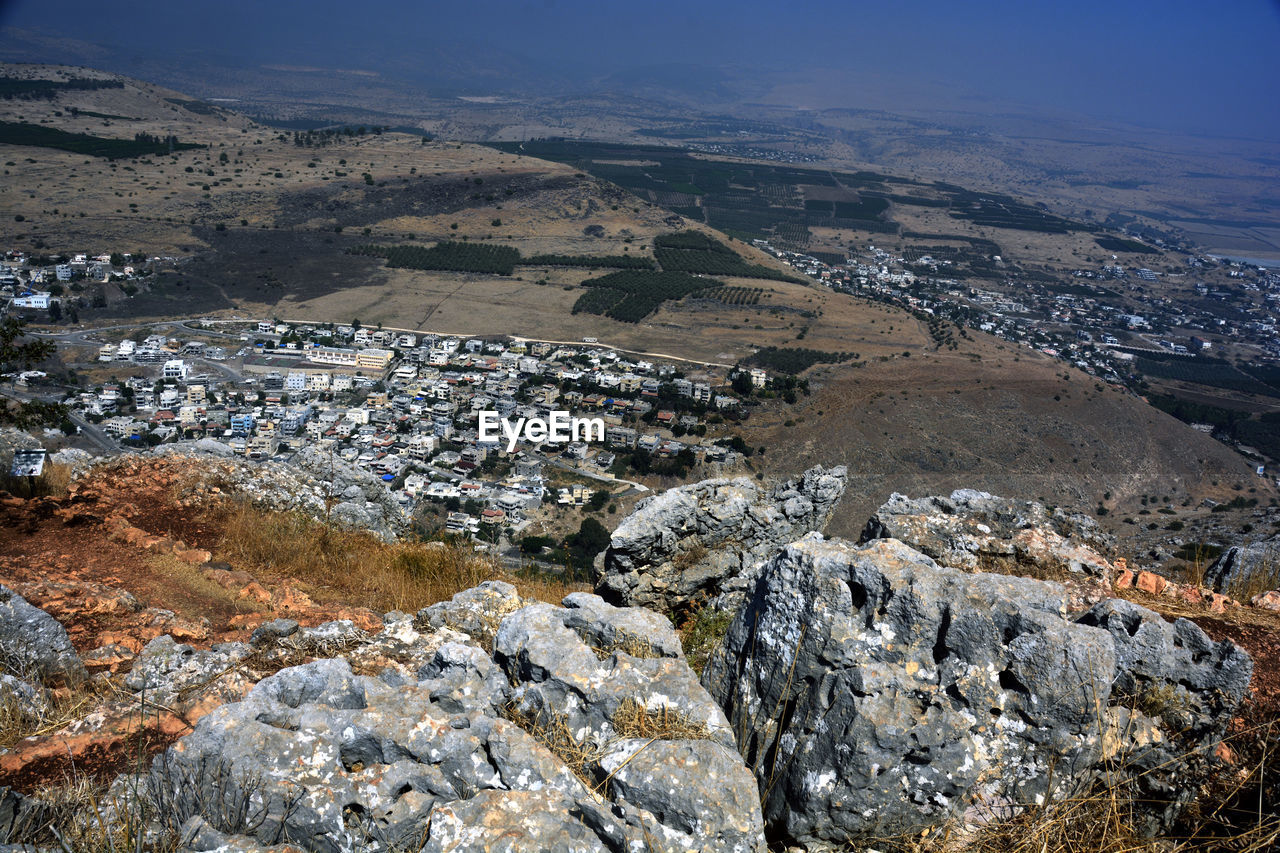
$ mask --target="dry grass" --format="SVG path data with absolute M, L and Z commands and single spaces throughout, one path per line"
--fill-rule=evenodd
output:
M 78 773 L 57 783 L 45 786 L 33 792 L 31 799 L 39 803 L 35 809 L 21 816 L 12 828 L 7 840 L 12 844 L 39 845 L 41 849 L 60 849 L 68 851 L 113 851 L 142 850 L 146 834 L 146 818 L 141 799 L 130 796 L 134 803 L 120 802 L 110 796 L 102 783 L 87 775 Z M 176 837 L 170 837 L 170 843 L 150 844 L 145 848 L 159 853 L 176 849 Z
M 1141 851 L 1169 851 L 1169 844 L 1163 840 L 1145 839 L 1135 832 L 1131 803 L 1113 793 L 1065 800 L 1042 807 L 1030 808 L 1009 819 L 992 821 L 977 832 L 968 848 L 978 853 L 1067 853 L 1071 851 L 1088 851 L 1092 853 L 1137 853 Z
M 519 727 L 534 738 L 565 764 L 584 785 L 594 791 L 599 783 L 596 768 L 604 751 L 595 745 L 578 741 L 570 729 L 565 715 L 557 713 L 545 713 L 537 714 L 526 711 L 515 702 L 510 702 L 501 709 L 502 716 Z
M 545 710 L 539 713 L 525 711 L 514 701 L 501 708 L 502 716 L 531 735 L 563 762 L 586 787 L 599 796 L 606 796 L 610 779 L 637 755 L 655 741 L 666 740 L 706 739 L 712 735 L 706 725 L 692 720 L 674 709 L 665 708 L 650 710 L 636 700 L 628 698 L 623 701 L 611 719 L 618 740 L 645 740 L 643 744 L 610 773 L 605 774 L 600 762 L 612 745 L 579 741 L 574 735 L 564 714 Z
M 41 475 L 35 479 L 34 485 L 24 477 L 15 477 L 6 471 L 0 474 L 0 491 L 5 491 L 16 496 L 25 498 L 42 497 L 66 497 L 71 482 L 73 470 L 70 465 L 47 462 Z
M 620 652 L 636 658 L 656 658 L 662 656 L 649 641 L 642 637 L 622 631 L 618 631 L 610 642 L 599 645 L 593 644 L 589 638 L 580 632 L 581 637 L 598 659 L 603 660 L 613 654 Z
M 705 724 L 692 719 L 674 709 L 664 706 L 657 709 L 650 709 L 634 699 L 628 698 L 623 701 L 614 715 L 612 722 L 619 737 L 652 740 L 708 739 L 711 733 Z
M 687 661 L 695 673 L 700 677 L 711 656 L 722 643 L 734 616 L 732 612 L 705 606 L 690 617 L 679 629 Z
M 1263 560 L 1261 565 L 1244 579 L 1228 585 L 1223 591 L 1228 595 L 1237 600 L 1248 603 L 1255 596 L 1271 590 L 1280 589 L 1280 558 L 1269 555 L 1268 559 Z
M 0 750 L 9 749 L 20 740 L 57 731 L 80 719 L 102 699 L 116 691 L 116 685 L 109 681 L 85 681 L 78 684 L 46 692 L 48 699 L 44 706 L 37 710 L 25 709 L 16 697 L 6 692 L 0 699 Z M 38 681 L 32 679 L 30 683 L 38 685 Z
M 366 532 L 336 529 L 299 513 L 265 511 L 240 503 L 223 511 L 223 534 L 214 556 L 256 575 L 279 578 L 292 577 L 316 588 L 318 598 L 385 611 L 396 610 L 411 612 L 452 597 L 456 593 L 492 579 L 506 580 L 516 585 L 523 597 L 558 603 L 566 594 L 584 587 L 543 578 L 532 580 L 509 576 L 492 560 L 476 553 L 464 544 L 432 541 L 387 543 Z
M 1278 619 L 1275 613 L 1262 608 L 1252 607 L 1227 607 L 1224 613 L 1211 613 L 1205 604 L 1192 604 L 1177 598 L 1153 595 L 1134 588 L 1114 591 L 1116 597 L 1128 600 L 1154 611 L 1169 620 L 1183 618 L 1199 622 L 1208 619 L 1240 626 L 1248 626 L 1272 631 L 1276 630 Z

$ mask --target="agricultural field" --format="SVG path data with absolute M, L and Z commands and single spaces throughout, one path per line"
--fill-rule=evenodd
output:
M 678 271 L 652 271 L 630 270 L 613 273 L 581 282 L 583 287 L 591 288 L 578 299 L 573 308 L 574 313 L 584 312 L 605 315 L 620 322 L 636 323 L 648 316 L 668 300 L 676 300 L 710 287 L 722 287 L 723 283 L 715 279 L 705 278 Z
M 595 269 L 604 268 L 627 269 L 653 269 L 655 265 L 653 260 L 647 257 L 631 255 L 610 255 L 604 256 L 539 254 L 520 261 L 520 265 L 540 266 L 577 267 Z
M 905 180 L 866 172 L 844 173 L 769 163 L 709 159 L 676 148 L 591 142 L 532 141 L 523 143 L 494 143 L 498 149 L 565 163 L 622 187 L 647 201 L 664 206 L 686 219 L 708 225 L 741 240 L 764 238 L 785 242 L 788 247 L 803 247 L 809 240 L 809 227 L 844 223 L 872 230 L 897 230 L 883 217 L 891 202 L 876 195 L 891 196 L 891 187 Z
M 358 246 L 351 250 L 351 254 L 376 256 L 386 259 L 388 267 L 424 270 L 434 270 L 485 273 L 508 276 L 513 274 L 516 265 L 520 259 L 520 252 L 511 246 L 450 241 L 443 241 L 429 248 L 409 245 L 386 246 L 368 245 Z
M 837 253 L 851 242 L 897 236 L 912 228 L 920 214 L 930 214 L 937 239 L 975 239 L 974 247 L 995 242 L 988 234 L 1013 233 L 1035 235 L 1095 234 L 1099 227 L 1052 214 L 1043 208 L 1001 193 L 972 191 L 952 184 L 885 175 L 868 171 L 852 172 L 712 157 L 668 147 L 557 140 L 493 144 L 500 149 L 562 162 L 623 187 L 646 201 L 664 206 L 685 219 L 708 225 L 740 240 L 767 239 L 780 249 Z M 1123 251 L 1140 251 L 1127 245 Z
M 121 89 L 125 86 L 123 81 L 112 79 L 73 77 L 61 80 L 32 78 L 28 79 L 3 75 L 0 79 L 0 99 L 10 100 L 14 99 L 27 100 L 43 99 L 50 100 L 61 94 L 72 91 L 93 91 L 112 88 Z
M 164 138 L 144 133 L 137 133 L 132 140 L 94 136 L 83 133 L 74 133 L 30 123 L 0 121 L 0 144 L 49 148 L 97 157 L 109 160 L 135 158 L 147 155 L 161 155 L 184 150 L 196 149 L 206 147 L 198 143 L 180 142 L 172 136 Z
M 1194 358 L 1171 356 L 1161 358 L 1153 355 L 1139 357 L 1134 361 L 1137 372 L 1147 377 L 1193 383 L 1214 388 L 1280 398 L 1280 390 L 1264 382 L 1224 360 L 1208 358 Z
M 829 352 L 799 347 L 782 348 L 771 346 L 760 349 L 748 359 L 748 363 L 765 369 L 793 375 L 802 373 L 817 364 L 832 364 L 850 360 L 857 357 L 857 353 L 843 353 Z
M 748 263 L 731 249 L 713 238 L 699 231 L 687 231 L 676 234 L 660 235 L 654 239 L 654 254 L 657 261 L 666 272 L 684 272 L 700 275 L 732 276 L 744 278 L 760 278 L 784 281 L 796 281 L 795 277 L 766 266 Z
M 703 298 L 716 301 L 728 305 L 758 305 L 766 295 L 765 289 L 757 287 L 750 288 L 742 287 L 719 287 L 698 294 Z

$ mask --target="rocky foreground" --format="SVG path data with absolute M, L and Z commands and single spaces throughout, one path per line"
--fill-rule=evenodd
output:
M 1134 828 L 1149 835 L 1169 827 L 1227 755 L 1221 740 L 1249 690 L 1254 661 L 1234 644 L 1109 594 L 1113 576 L 1125 573 L 1090 520 L 972 491 L 914 501 L 895 495 L 869 522 L 860 542 L 824 538 L 820 531 L 842 495 L 845 471 L 816 469 L 772 488 L 743 480 L 709 480 L 644 501 L 618 528 L 597 570 L 597 595 L 576 592 L 557 604 L 522 599 L 512 585 L 493 580 L 415 613 L 305 625 L 289 617 L 260 622 L 246 639 L 202 644 L 160 632 L 142 647 L 101 707 L 172 716 L 170 736 L 148 764 L 117 767 L 99 818 L 186 850 L 693 850 L 838 849 L 852 840 L 976 825 L 1105 787 L 1135 803 Z M 0 680 L 0 696 L 16 716 L 39 717 L 42 704 L 107 674 L 90 675 L 61 624 L 11 590 L 0 587 L 0 656 L 12 670 Z M 0 838 L 54 843 L 39 831 L 54 817 L 50 806 L 21 785 L 24 768 L 93 728 L 88 714 L 61 733 L 38 735 L 0 754 L 1 781 L 17 786 L 0 794 Z M 693 671 L 668 613 L 724 611 L 727 624 L 703 673 Z M 113 747 L 128 751 L 130 730 L 119 731 Z

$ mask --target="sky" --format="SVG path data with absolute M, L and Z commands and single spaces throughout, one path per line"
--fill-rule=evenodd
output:
M 921 0 L 863 1 L 659 0 L 625 4 L 604 0 L 270 0 L 115 0 L 0 0 L 0 25 L 152 52 L 199 50 L 234 64 L 289 63 L 348 68 L 429 65 L 433 50 L 442 47 L 509 73 L 513 85 L 539 80 L 543 87 L 591 86 L 629 68 L 676 63 L 723 67 L 765 79 L 782 73 L 844 71 L 921 84 L 936 95 L 1095 117 L 1177 130 L 1280 141 L 1280 0 L 1018 0 Z M 850 90 L 847 107 L 859 107 L 859 92 Z

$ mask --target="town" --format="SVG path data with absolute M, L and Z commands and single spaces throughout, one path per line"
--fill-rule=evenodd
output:
M 140 450 L 178 441 L 215 441 L 249 460 L 284 460 L 308 446 L 380 478 L 401 507 L 422 526 L 491 542 L 554 529 L 587 511 L 617 510 L 617 499 L 650 491 L 635 478 L 651 474 L 683 477 L 696 465 L 735 467 L 750 450 L 731 428 L 745 413 L 742 391 L 769 394 L 774 381 L 765 371 L 645 359 L 614 350 L 590 338 L 572 345 L 499 336 L 464 337 L 346 324 L 205 319 L 151 324 L 152 333 L 137 337 L 87 330 L 53 335 L 82 380 L 80 393 L 61 399 L 69 407 L 68 431 L 82 428 L 121 447 Z M 48 291 L 32 292 L 28 283 L 9 298 L 10 309 L 46 310 L 59 298 Z M 565 424 L 543 437 L 530 428 L 515 436 L 489 421 L 500 418 Z M 53 386 L 40 370 L 11 377 L 15 392 L 35 397 Z M 67 266 L 111 262 L 72 260 Z

